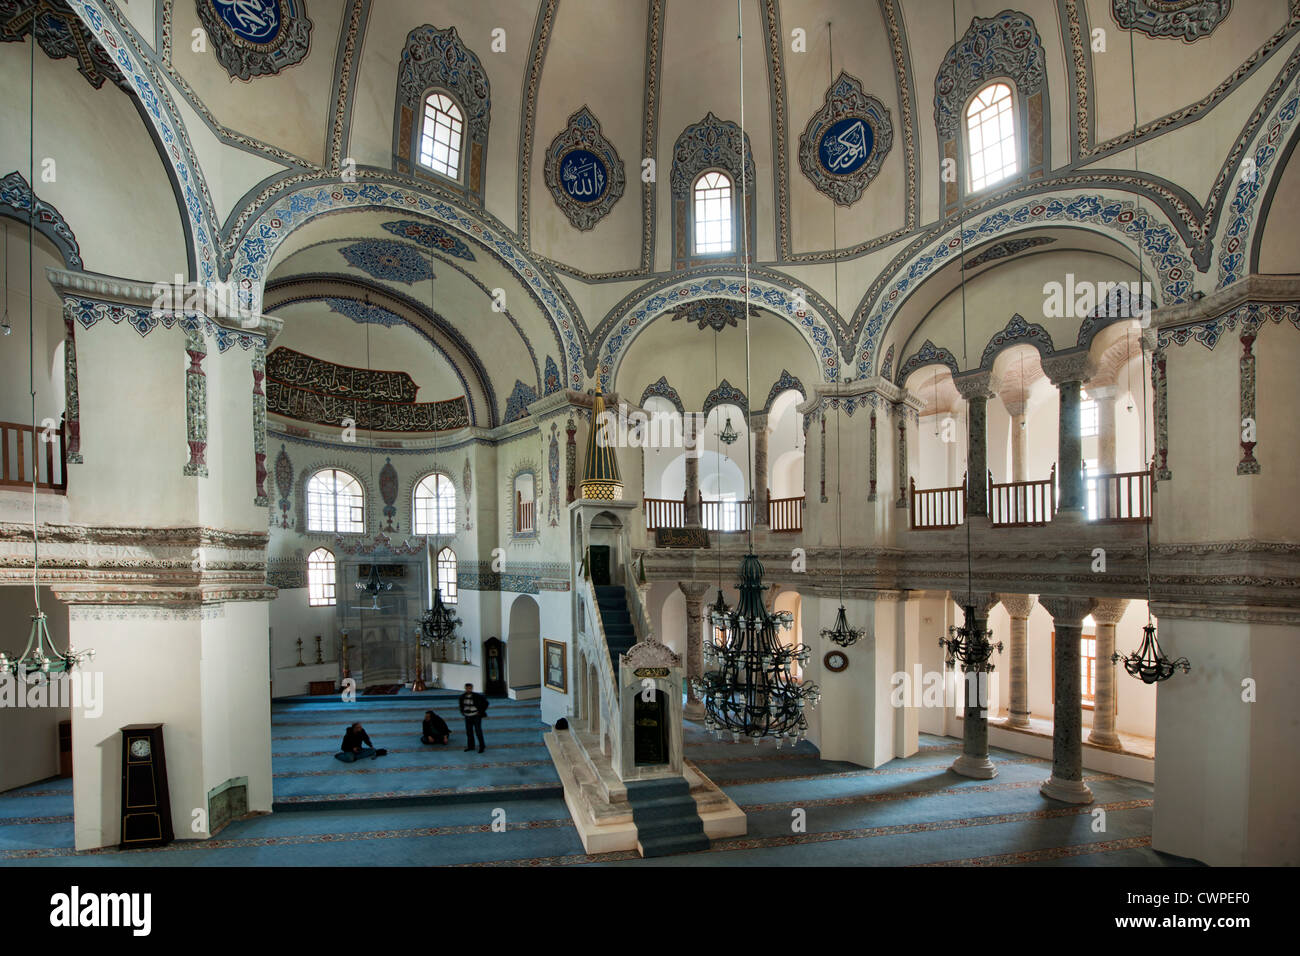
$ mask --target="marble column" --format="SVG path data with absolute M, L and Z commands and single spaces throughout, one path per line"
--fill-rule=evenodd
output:
M 1084 521 L 1086 507 L 1082 469 L 1080 408 L 1082 383 L 1092 377 L 1092 365 L 1086 349 L 1047 357 L 1042 360 L 1042 367 L 1047 376 L 1058 389 L 1060 416 L 1058 435 L 1058 469 L 1059 495 L 1055 520 Z
M 1088 390 L 1089 397 L 1096 403 L 1098 418 L 1098 469 L 1101 474 L 1117 474 L 1118 468 L 1116 445 L 1116 401 L 1118 389 L 1114 384 L 1104 386 L 1090 386 Z
M 893 411 L 896 417 L 898 434 L 895 451 L 898 492 L 896 507 L 901 508 L 909 508 L 907 433 L 906 427 L 907 411 L 907 406 L 901 402 L 893 406 Z
M 693 679 L 703 675 L 703 658 L 702 649 L 704 616 L 703 611 L 703 599 L 709 589 L 709 584 L 679 582 L 678 586 L 686 599 L 686 637 L 684 658 L 687 689 L 687 701 L 682 714 L 688 719 L 699 720 L 705 716 L 705 708 L 693 685 Z
M 701 526 L 701 517 L 699 483 L 699 457 L 697 420 L 694 414 L 688 412 L 683 418 L 683 431 L 684 443 L 687 453 L 685 461 L 684 522 L 686 527 L 697 528 Z
M 997 770 L 988 757 L 988 709 L 989 675 L 995 665 L 997 652 L 993 650 L 987 663 L 982 665 L 961 666 L 964 689 L 963 751 L 949 769 L 963 776 L 980 779 L 991 779 L 997 775 Z M 977 592 L 971 596 L 972 604 L 965 607 L 965 627 L 983 630 L 987 628 L 989 610 L 999 601 L 995 595 Z
M 1004 405 L 1011 419 L 1011 481 L 1020 482 L 1028 480 L 1026 476 L 1027 429 L 1025 401 L 1004 401 Z
M 1053 766 L 1051 776 L 1039 789 L 1043 795 L 1066 803 L 1083 804 L 1093 802 L 1092 792 L 1082 780 L 1082 738 L 1081 667 L 1080 644 L 1083 618 L 1088 614 L 1092 603 L 1089 598 L 1041 595 L 1038 600 L 1053 617 L 1055 626 Z
M 1116 625 L 1122 617 L 1129 603 L 1128 599 L 1099 599 L 1094 602 L 1091 613 L 1096 625 L 1096 682 L 1092 728 L 1087 743 L 1103 748 L 1120 749 L 1122 745 L 1116 731 L 1116 681 L 1117 667 L 1110 662 L 1115 649 Z
M 753 491 L 754 509 L 753 522 L 755 526 L 768 526 L 769 481 L 768 476 L 768 443 L 770 430 L 767 426 L 767 414 L 756 414 L 751 419 L 754 441 L 754 486 Z
M 987 434 L 987 400 L 992 394 L 989 389 L 990 375 L 987 371 L 954 377 L 954 383 L 968 405 L 967 464 L 967 516 L 987 517 L 989 513 L 988 489 Z
M 1008 612 L 1010 618 L 1009 637 L 1009 712 L 1008 727 L 1028 728 L 1030 724 L 1030 708 L 1028 694 L 1027 637 L 1027 621 L 1037 601 L 1035 595 L 1011 594 L 1000 594 L 999 599 Z

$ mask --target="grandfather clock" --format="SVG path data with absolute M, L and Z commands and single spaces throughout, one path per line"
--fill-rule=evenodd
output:
M 135 724 L 122 727 L 122 759 L 121 848 L 163 846 L 174 839 L 163 739 L 163 724 Z

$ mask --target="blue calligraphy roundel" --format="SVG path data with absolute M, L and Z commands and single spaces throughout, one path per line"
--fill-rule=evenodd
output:
M 869 159 L 873 148 L 874 136 L 872 128 L 863 118 L 850 116 L 839 119 L 824 132 L 819 143 L 819 160 L 825 171 L 833 175 L 849 175 L 861 168 Z
M 225 23 L 237 37 L 250 43 L 265 44 L 274 40 L 281 28 L 281 17 L 280 0 L 210 0 L 214 9 Z
M 593 203 L 602 198 L 608 187 L 608 170 L 604 161 L 595 153 L 587 149 L 577 148 L 565 154 L 559 164 L 559 175 L 561 186 L 566 194 L 577 203 Z

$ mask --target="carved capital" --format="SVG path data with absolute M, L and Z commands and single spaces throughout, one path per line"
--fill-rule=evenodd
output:
M 964 609 L 968 604 L 973 606 L 977 618 L 983 620 L 987 619 L 989 613 L 999 602 L 1000 596 L 994 593 L 985 591 L 976 591 L 969 593 L 962 591 L 955 591 L 953 595 L 953 600 Z
M 662 643 L 650 641 L 644 641 L 633 645 L 623 657 L 623 661 L 629 668 L 656 667 L 676 668 L 681 666 L 681 658 Z
M 989 398 L 994 396 L 991 387 L 991 371 L 978 371 L 953 377 L 954 384 L 961 396 L 968 401 L 977 398 Z
M 1097 625 L 1116 625 L 1122 617 L 1129 603 L 1129 599 L 1104 598 L 1094 600 L 1090 613 Z
M 1043 371 L 1052 383 L 1058 387 L 1066 383 L 1077 382 L 1081 383 L 1090 380 L 1097 372 L 1088 350 L 1080 349 L 1044 357 L 1041 361 Z
M 1012 619 L 1027 620 L 1037 602 L 1037 595 L 1027 594 L 1021 594 L 999 593 L 998 598 Z
M 678 581 L 678 587 L 685 597 L 689 613 L 692 604 L 696 606 L 695 614 L 700 614 L 699 606 L 711 587 L 709 583 L 684 582 Z
M 1083 619 L 1088 615 L 1092 607 L 1093 599 L 1079 596 L 1039 595 L 1039 602 L 1052 616 L 1058 627 L 1081 627 Z

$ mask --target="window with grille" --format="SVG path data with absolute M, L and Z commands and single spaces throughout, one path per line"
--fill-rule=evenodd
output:
M 457 559 L 455 553 L 449 548 L 444 548 L 436 555 L 436 565 L 438 586 L 441 590 L 444 603 L 453 604 L 457 602 Z
M 308 599 L 310 606 L 336 606 L 336 566 L 334 554 L 326 548 L 318 548 L 309 554 L 307 564 Z
M 439 535 L 455 533 L 456 494 L 454 484 L 443 474 L 430 474 L 419 481 L 414 493 L 414 530 L 417 535 Z
M 694 242 L 696 254 L 719 254 L 733 252 L 733 191 L 731 178 L 722 172 L 712 171 L 704 174 L 696 181 L 694 189 Z
M 364 507 L 364 495 L 360 483 L 351 474 L 333 469 L 326 469 L 313 474 L 307 483 L 307 529 L 313 532 L 358 533 L 364 533 L 363 511 Z
M 462 111 L 451 98 L 442 93 L 432 93 L 426 98 L 419 147 L 419 162 L 424 166 L 452 179 L 459 179 L 464 127 Z
M 967 108 L 966 117 L 969 190 L 973 192 L 987 188 L 1012 176 L 1018 171 L 1018 157 L 1014 113 L 1014 101 L 1011 88 L 1006 83 L 992 83 L 975 95 Z

